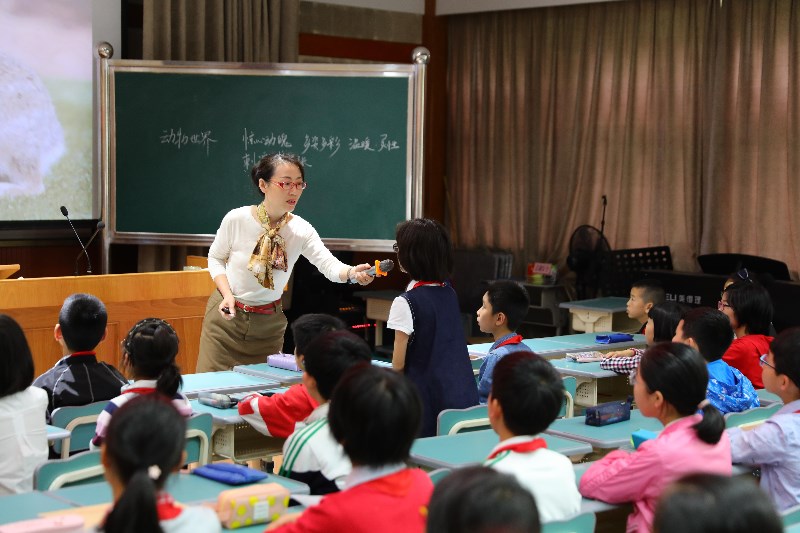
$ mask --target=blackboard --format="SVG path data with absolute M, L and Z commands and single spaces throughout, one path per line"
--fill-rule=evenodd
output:
M 108 61 L 105 76 L 108 87 L 108 176 L 107 199 L 111 242 L 210 243 L 224 214 L 233 208 L 257 203 L 260 199 L 250 179 L 250 167 L 264 154 L 278 151 L 295 153 L 304 159 L 307 185 L 295 212 L 310 222 L 329 245 L 351 248 L 382 248 L 393 239 L 396 223 L 421 213 L 421 199 L 416 194 L 415 157 L 421 157 L 418 141 L 419 83 L 416 65 L 276 65 L 260 68 L 238 64 Z

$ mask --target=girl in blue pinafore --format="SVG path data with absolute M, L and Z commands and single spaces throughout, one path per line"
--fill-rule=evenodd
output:
M 417 386 L 423 402 L 423 422 L 420 437 L 435 436 L 437 416 L 441 410 L 471 407 L 478 404 L 477 386 L 469 358 L 456 294 L 446 280 L 450 275 L 453 262 L 453 246 L 446 228 L 436 221 L 428 219 L 414 219 L 398 224 L 395 248 L 400 268 L 413 278 L 405 292 L 393 301 L 386 326 L 396 331 L 392 364 L 395 370 L 403 372 Z

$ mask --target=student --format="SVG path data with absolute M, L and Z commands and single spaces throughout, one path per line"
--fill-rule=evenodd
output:
M 706 398 L 723 414 L 739 412 L 760 406 L 759 399 L 751 382 L 738 370 L 727 364 L 722 357 L 733 339 L 733 332 L 728 319 L 722 312 L 706 307 L 701 307 L 690 310 L 679 323 L 673 340 L 690 346 L 700 352 L 707 362 L 709 380 Z
M 517 282 L 510 280 L 499 280 L 492 283 L 487 291 L 483 296 L 482 305 L 477 311 L 477 322 L 481 332 L 492 334 L 494 341 L 487 355 L 482 362 L 479 373 L 478 394 L 481 403 L 486 403 L 491 389 L 492 381 L 492 374 L 495 366 L 506 354 L 516 351 L 530 351 L 529 347 L 522 342 L 523 337 L 514 332 L 527 314 L 529 306 L 529 296 L 526 290 Z
M 41 389 L 32 386 L 34 367 L 33 359 L 23 331 L 14 319 L 4 314 L 0 314 L 0 426 L 2 430 L 0 438 L 0 495 L 13 494 L 32 490 L 33 473 L 36 467 L 48 459 L 48 448 L 45 424 L 45 413 L 47 406 L 47 394 Z
M 319 404 L 308 392 L 304 384 L 300 383 L 291 386 L 285 393 L 263 396 L 256 393 L 245 398 L 238 404 L 238 411 L 242 418 L 262 434 L 279 438 L 286 438 L 294 431 L 296 423 L 306 419 Z M 295 345 L 295 355 L 298 367 L 303 368 L 304 354 L 310 342 L 320 334 L 327 331 L 345 330 L 346 326 L 340 319 L 326 314 L 306 314 L 294 321 L 291 326 Z
M 179 340 L 175 331 L 166 321 L 155 318 L 147 318 L 135 324 L 129 332 L 122 344 L 122 368 L 135 382 L 121 388 L 121 394 L 111 400 L 98 417 L 95 435 L 91 442 L 92 447 L 98 447 L 102 443 L 107 431 L 109 423 L 115 411 L 127 402 L 138 396 L 157 392 L 169 398 L 179 413 L 187 417 L 193 413 L 188 400 L 179 390 L 182 385 L 180 371 L 175 362 Z
M 162 396 L 153 394 L 138 397 L 126 403 L 115 414 L 108 427 L 108 433 L 101 449 L 101 461 L 105 470 L 104 474 L 112 490 L 113 505 L 100 529 L 105 533 L 137 533 L 141 532 L 172 533 L 216 533 L 221 531 L 221 526 L 214 510 L 209 507 L 178 506 L 164 489 L 170 474 L 178 470 L 185 461 L 185 443 L 186 423 L 184 417 Z
M 328 495 L 317 505 L 310 507 L 300 515 L 293 515 L 280 520 L 266 529 L 286 533 L 324 531 L 328 533 L 422 533 L 425 528 L 425 510 L 433 489 L 432 483 L 427 475 L 419 469 L 405 467 L 412 443 L 419 430 L 422 410 L 420 399 L 412 383 L 399 373 L 367 364 L 361 364 L 347 372 L 333 393 L 329 415 L 331 434 L 343 447 L 354 468 L 347 478 L 345 490 Z
M 283 461 L 279 474 L 309 484 L 311 494 L 325 494 L 341 490 L 346 476 L 351 472 L 351 465 L 342 448 L 331 435 L 331 429 L 328 423 L 329 399 L 341 377 L 348 369 L 359 363 L 370 363 L 372 353 L 364 340 L 347 331 L 331 331 L 319 335 L 305 348 L 303 382 L 309 394 L 319 404 L 304 421 L 297 424 L 296 429 L 283 445 Z
M 647 349 L 642 357 L 634 383 L 634 399 L 643 416 L 657 418 L 665 427 L 655 439 L 646 441 L 634 452 L 615 450 L 591 465 L 581 478 L 579 488 L 583 496 L 613 503 L 632 502 L 634 511 L 628 518 L 627 531 L 643 533 L 650 531 L 656 502 L 668 484 L 686 474 L 703 472 L 730 475 L 732 470 L 730 444 L 727 438 L 723 438 L 724 418 L 705 398 L 708 380 L 708 374 L 705 362 L 698 352 L 689 346 L 677 343 L 659 343 Z
M 648 312 L 648 317 L 644 332 L 647 347 L 659 342 L 671 341 L 674 337 L 677 325 L 688 308 L 684 305 L 670 301 L 666 301 L 652 305 Z M 614 371 L 620 374 L 627 375 L 636 370 L 642 355 L 645 350 L 640 348 L 631 348 L 625 350 L 608 352 L 600 363 L 601 369 Z
M 756 531 L 760 533 L 780 533 L 784 531 L 782 523 L 772 503 L 764 493 L 758 489 L 751 480 L 740 477 L 732 477 L 709 474 L 692 474 L 682 478 L 666 489 L 656 508 L 653 532 L 658 533 L 752 533 Z
M 453 248 L 448 231 L 438 222 L 428 219 L 412 219 L 397 225 L 395 247 L 400 268 L 412 278 L 405 292 L 395 299 L 391 306 L 387 326 L 396 331 L 392 363 L 394 369 L 403 372 L 418 388 L 424 407 L 421 436 L 435 436 L 438 413 L 443 410 L 467 408 L 478 404 L 477 388 L 466 345 L 458 302 L 455 292 L 447 281 L 453 266 Z
M 721 299 L 718 303 L 718 309 L 728 317 L 736 337 L 723 356 L 723 360 L 733 367 L 739 369 L 753 384 L 756 389 L 764 388 L 759 363 L 760 356 L 767 353 L 773 337 L 769 335 L 773 312 L 773 307 L 769 294 L 763 286 L 750 280 L 733 283 L 724 290 Z
M 734 461 L 750 464 L 758 464 L 761 468 L 761 486 L 771 497 L 778 510 L 782 512 L 800 503 L 800 411 L 800 327 L 783 330 L 772 343 L 769 354 L 761 358 L 763 381 L 767 390 L 779 396 L 785 405 L 765 422 L 749 430 L 733 428 L 728 431 Z
M 572 463 L 566 456 L 547 449 L 545 440 L 539 436 L 557 417 L 565 397 L 562 378 L 551 364 L 536 354 L 525 352 L 507 354 L 495 367 L 493 384 L 488 404 L 488 415 L 492 428 L 500 436 L 500 442 L 492 451 L 484 464 L 497 470 L 515 476 L 518 482 L 533 494 L 537 504 L 539 517 L 544 522 L 569 518 L 580 511 L 581 496 L 577 490 Z
M 533 495 L 521 486 L 513 476 L 501 473 L 494 469 L 478 466 L 457 469 L 439 482 L 435 488 L 428 507 L 427 533 L 537 533 L 541 530 L 540 519 Z
M 53 367 L 38 377 L 32 384 L 45 390 L 48 396 L 47 419 L 49 423 L 52 411 L 63 406 L 80 406 L 95 402 L 109 400 L 119 395 L 121 387 L 128 383 L 118 370 L 109 364 L 97 360 L 95 348 L 106 336 L 107 313 L 104 303 L 91 294 L 74 294 L 66 298 L 59 313 L 58 321 L 54 329 L 54 337 L 62 349 L 62 358 Z
M 648 318 L 648 312 L 654 305 L 665 301 L 665 292 L 662 285 L 658 280 L 650 279 L 643 279 L 633 283 L 631 287 L 629 298 L 626 305 L 626 309 L 628 317 L 639 322 L 642 325 L 638 333 L 643 334 L 645 329 Z

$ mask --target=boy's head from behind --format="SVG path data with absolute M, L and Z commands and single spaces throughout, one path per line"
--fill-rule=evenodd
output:
M 689 345 L 699 351 L 707 362 L 712 362 L 720 359 L 732 343 L 734 336 L 733 330 L 727 317 L 720 311 L 706 307 L 699 307 L 688 311 L 678 325 L 673 341 Z
M 482 306 L 477 312 L 477 320 L 481 331 L 485 333 L 493 333 L 506 330 L 515 331 L 527 314 L 530 303 L 528 292 L 523 286 L 513 280 L 499 280 L 492 283 L 483 297 Z
M 792 400 L 800 395 L 800 345 L 800 327 L 792 327 L 784 330 L 772 341 L 766 364 L 762 365 L 762 375 L 765 387 L 773 392 Z
M 296 319 L 291 325 L 292 334 L 294 339 L 295 347 L 295 355 L 299 357 L 304 355 L 308 345 L 319 335 L 324 332 L 331 331 L 347 330 L 346 324 L 340 319 L 331 315 L 318 313 L 312 313 L 303 315 Z
M 540 522 L 535 500 L 531 492 L 522 487 L 513 476 L 480 465 L 457 469 L 439 482 L 433 492 L 429 505 L 427 533 L 536 533 L 540 531 Z
M 496 365 L 493 373 L 492 388 L 488 403 L 489 416 L 493 429 L 499 433 L 503 426 L 514 435 L 533 435 L 542 432 L 557 418 L 564 400 L 564 386 L 561 377 L 552 365 L 541 357 L 531 352 L 513 352 L 503 357 Z
M 647 322 L 649 309 L 654 305 L 665 301 L 665 292 L 662 285 L 658 280 L 650 279 L 638 280 L 632 284 L 628 301 L 626 305 L 627 311 L 627 315 L 632 319 L 637 320 L 642 323 Z
M 329 400 L 334 389 L 344 373 L 353 366 L 359 363 L 370 363 L 372 354 L 370 348 L 363 339 L 347 331 L 329 331 L 318 335 L 306 348 L 304 356 L 304 370 L 303 381 L 312 394 L 316 391 L 323 400 Z
M 368 364 L 359 364 L 344 375 L 332 395 L 329 416 L 330 429 L 334 438 L 339 442 L 354 465 L 375 467 L 407 461 L 410 448 L 420 429 L 422 417 L 422 404 L 415 387 L 402 373 Z
M 59 314 L 57 332 L 59 331 L 65 345 L 71 352 L 92 351 L 105 336 L 107 323 L 107 313 L 105 305 L 94 295 L 78 293 L 67 297 L 63 304 Z

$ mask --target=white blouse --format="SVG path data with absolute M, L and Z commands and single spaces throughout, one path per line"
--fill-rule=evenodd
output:
M 17 393 L 0 398 L 0 472 L 0 495 L 4 495 L 30 491 L 33 487 L 33 475 L 36 467 L 48 459 L 48 444 L 45 423 L 45 416 L 48 403 L 47 393 L 41 388 L 31 386 Z

